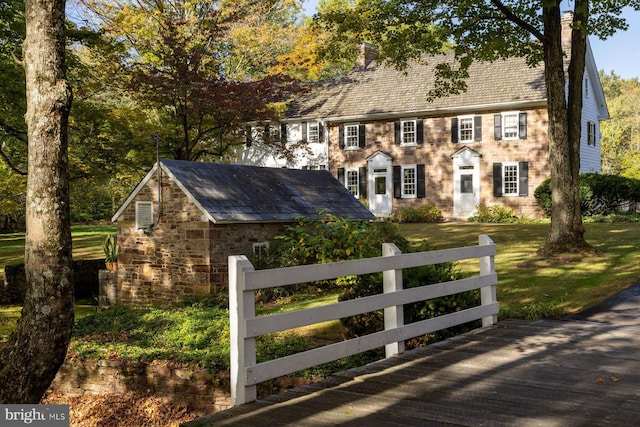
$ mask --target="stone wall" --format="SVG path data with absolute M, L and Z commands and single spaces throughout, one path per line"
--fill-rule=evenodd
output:
M 465 146 L 481 154 L 480 165 L 480 204 L 488 205 L 499 204 L 511 207 L 520 217 L 541 217 L 542 213 L 537 204 L 533 195 L 534 190 L 549 174 L 548 159 L 547 114 L 545 109 L 533 109 L 527 111 L 527 138 L 520 140 L 494 140 L 494 115 L 501 111 L 490 111 L 482 113 L 482 141 L 464 144 L 451 142 L 451 116 L 417 118 L 423 119 L 424 129 L 424 143 L 419 145 L 403 147 L 394 143 L 394 122 L 390 120 L 361 123 L 366 127 L 366 145 L 364 149 L 350 150 L 340 149 L 338 144 L 339 130 L 337 126 L 329 128 L 329 158 L 330 172 L 337 177 L 337 168 L 355 168 L 367 166 L 367 158 L 376 152 L 381 151 L 392 157 L 393 165 L 424 164 L 426 172 L 426 198 L 393 199 L 393 211 L 406 207 L 418 207 L 428 203 L 438 207 L 445 217 L 451 217 L 453 213 L 453 162 L 452 155 Z M 529 162 L 529 195 L 525 197 L 493 197 L 492 164 L 500 162 Z
M 118 268 L 117 303 L 123 305 L 138 306 L 151 305 L 168 306 L 175 305 L 190 297 L 226 292 L 228 288 L 228 255 L 251 254 L 254 243 L 268 242 L 283 231 L 284 224 L 214 224 L 209 222 L 199 209 L 166 174 L 162 180 L 162 215 L 158 218 L 157 175 L 154 175 L 138 193 L 135 198 L 122 213 L 118 220 L 118 241 L 119 249 Z M 135 201 L 153 201 L 154 217 L 158 220 L 151 230 L 135 229 Z
M 213 373 L 209 369 L 190 368 L 165 362 L 141 363 L 126 363 L 115 360 L 83 361 L 67 360 L 59 370 L 50 388 L 71 396 L 132 392 L 147 393 L 167 398 L 174 403 L 202 413 L 212 413 L 230 408 L 230 387 L 228 371 Z
M 73 261 L 73 280 L 76 300 L 85 299 L 91 300 L 97 302 L 99 291 L 99 283 L 98 272 L 105 268 L 105 262 L 103 258 L 98 260 L 85 260 Z M 27 287 L 24 264 L 18 264 L 16 265 L 5 265 L 4 286 L 0 291 L 0 303 L 7 304 L 22 304 Z

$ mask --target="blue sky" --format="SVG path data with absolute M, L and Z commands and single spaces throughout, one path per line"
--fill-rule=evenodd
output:
M 590 42 L 595 58 L 598 69 L 609 73 L 613 70 L 618 75 L 624 78 L 640 77 L 640 13 L 626 8 L 623 14 L 629 25 L 629 29 L 625 32 L 619 32 L 605 41 L 602 41 L 595 38 L 590 38 Z M 303 0 L 303 7 L 307 15 L 313 15 L 318 4 L 318 0 Z

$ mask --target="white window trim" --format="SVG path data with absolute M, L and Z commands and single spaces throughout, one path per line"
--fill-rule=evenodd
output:
M 136 201 L 135 208 L 135 217 L 136 229 L 149 229 L 149 227 L 153 225 L 153 202 L 149 201 Z M 143 206 L 149 211 L 145 212 L 148 216 L 142 216 L 141 209 Z
M 309 143 L 318 143 L 322 142 L 320 138 L 320 122 L 316 121 L 314 122 L 307 122 L 307 139 Z M 316 138 L 312 139 L 311 140 L 310 134 L 311 136 L 311 129 L 314 125 L 316 128 Z
M 507 111 L 501 113 L 501 128 L 502 136 L 501 134 L 503 140 L 516 140 L 520 139 L 520 111 Z M 516 136 L 506 136 L 506 116 L 514 116 L 515 114 L 516 120 Z
M 344 136 L 343 134 L 344 139 L 343 144 L 345 149 L 348 150 L 356 150 L 360 149 L 359 142 L 360 135 L 359 134 L 359 130 L 360 124 L 358 123 L 348 123 L 344 125 Z M 355 136 L 356 140 L 355 145 L 348 145 L 347 143 L 348 139 L 348 135 L 347 128 L 349 128 L 350 127 L 355 127 L 356 131 L 356 135 Z
M 418 177 L 417 176 L 417 164 L 408 164 L 406 165 L 401 165 L 401 197 L 407 199 L 417 198 L 418 187 L 417 182 Z M 405 170 L 413 170 L 414 174 L 414 182 L 413 184 L 414 190 L 413 194 L 406 194 L 405 189 Z
M 351 173 L 355 173 L 357 180 L 356 184 L 355 193 L 352 193 L 354 197 L 359 198 L 360 196 L 360 179 L 361 179 L 358 168 L 345 168 L 345 186 L 351 193 L 351 190 L 349 187 L 349 174 Z
M 418 135 L 417 134 L 417 118 L 410 118 L 408 119 L 400 120 L 400 146 L 417 146 Z M 407 122 L 413 122 L 414 124 L 414 142 L 409 143 L 405 142 L 404 125 Z
M 502 168 L 501 172 L 502 176 L 502 197 L 518 197 L 520 193 L 520 171 L 519 162 L 502 162 Z M 515 166 L 516 174 L 516 189 L 515 193 L 507 193 L 506 191 L 505 166 Z
M 465 115 L 463 116 L 458 116 L 458 143 L 471 143 L 475 142 L 475 115 Z M 471 122 L 471 135 L 470 139 L 462 139 L 462 121 L 470 118 Z

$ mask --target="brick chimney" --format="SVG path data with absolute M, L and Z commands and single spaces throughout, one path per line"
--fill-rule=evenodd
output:
M 574 17 L 573 11 L 564 11 L 561 20 L 562 28 L 562 32 L 561 37 L 563 49 L 570 48 L 572 36 L 572 30 L 571 26 L 573 22 L 573 15 Z
M 358 69 L 366 69 L 370 63 L 374 61 L 377 53 L 376 47 L 368 43 L 364 42 L 358 46 L 357 51 L 358 54 L 355 66 Z

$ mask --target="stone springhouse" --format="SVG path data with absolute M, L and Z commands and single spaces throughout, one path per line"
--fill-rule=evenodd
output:
M 336 216 L 357 219 L 374 219 L 373 215 L 338 181 L 326 171 L 301 170 L 169 160 L 161 160 L 147 174 L 112 218 L 118 225 L 118 240 L 119 248 L 117 284 L 105 303 L 109 305 L 174 305 L 191 296 L 226 292 L 228 285 L 228 255 L 248 254 L 265 246 L 300 216 L 314 218 L 322 211 Z

